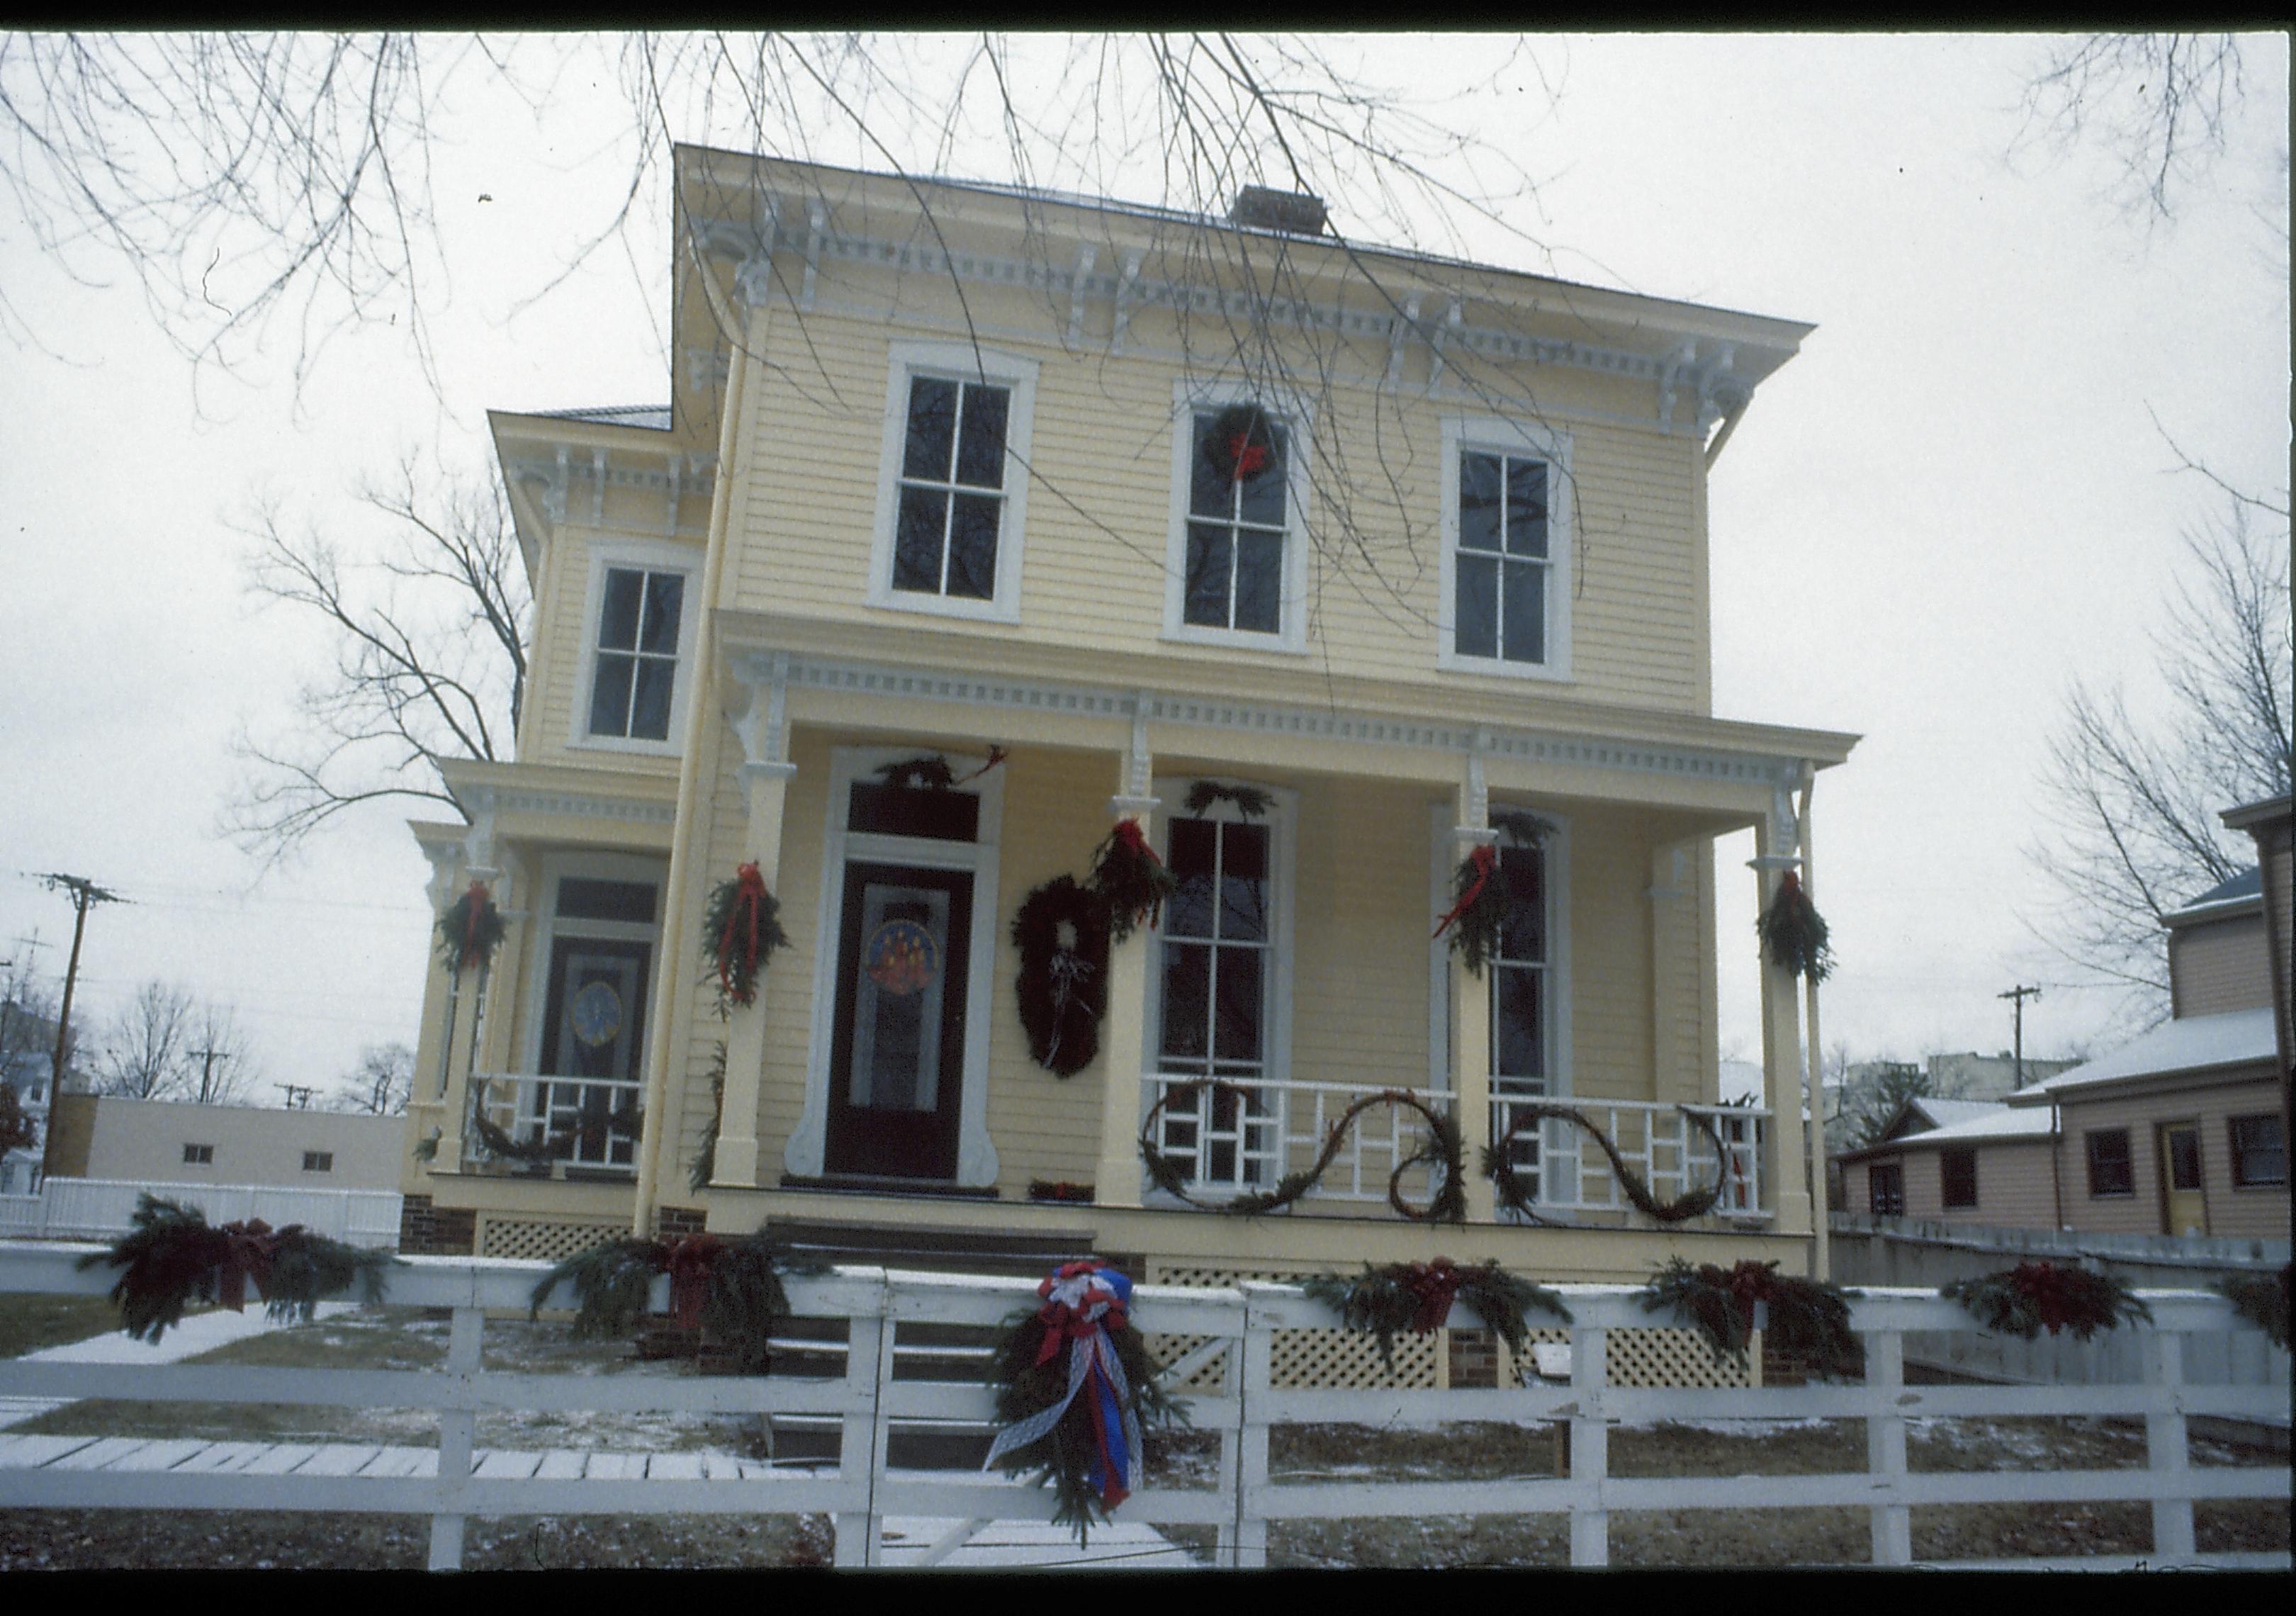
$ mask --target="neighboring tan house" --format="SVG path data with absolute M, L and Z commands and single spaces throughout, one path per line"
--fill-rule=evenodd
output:
M 217 1105 L 67 1095 L 60 1123 L 53 1177 L 131 1183 L 249 1185 L 319 1189 L 397 1191 L 409 1151 L 407 1120 L 403 1116 Z
M 483 881 L 508 925 L 488 971 L 429 970 L 408 1163 L 409 1247 L 558 1258 L 614 1231 L 769 1228 L 850 1250 L 1121 1253 L 1155 1281 L 1487 1255 L 1548 1279 L 1640 1279 L 1667 1253 L 1804 1263 L 1813 1228 L 1803 1160 L 1799 982 L 1765 968 L 1766 1105 L 1718 1109 L 1714 841 L 1753 828 L 1763 895 L 1797 862 L 1814 774 L 1844 760 L 1855 737 L 1711 715 L 1707 468 L 1761 381 L 1794 354 L 1808 325 L 1340 242 L 1297 217 L 1242 221 L 680 149 L 669 406 L 491 416 L 537 613 L 516 761 L 445 766 L 468 824 L 416 824 L 439 912 Z M 1130 819 L 1181 882 L 1181 896 L 1108 956 L 1097 1055 L 1066 1079 L 1033 1062 L 1017 1006 L 1016 912 Z M 1550 1229 L 1500 1216 L 1481 1147 L 1537 1095 L 1568 1096 L 1669 1197 L 1711 1181 L 1725 1142 L 1729 1192 L 1714 1214 L 1665 1228 L 1628 1208 L 1593 1141 L 1556 1120 L 1511 1146 Z M 1374 1098 L 1316 1189 L 1286 1213 L 1247 1218 L 1205 1209 L 1309 1168 L 1346 1106 L 1397 1088 L 1457 1120 L 1468 1226 L 1422 1226 L 1390 1208 L 1390 1177 L 1415 1204 L 1432 1194 L 1418 1115 Z M 750 1006 L 719 1018 L 704 911 L 745 862 L 757 865 L 789 933 Z M 1514 918 L 1480 977 L 1431 937 L 1463 857 L 1492 843 Z M 949 771 L 944 787 L 905 787 L 882 771 L 922 758 Z M 1144 1171 L 1142 1130 L 1186 1181 L 1176 1196 Z M 1493 828 L 1524 813 L 1548 827 L 1535 846 Z
M 1896 1136 L 1842 1157 L 1846 1210 L 1992 1226 L 2287 1240 L 2291 1228 L 2283 1035 L 2276 1029 L 2275 992 L 2285 990 L 2270 953 L 2259 872 L 2252 870 L 2223 883 L 2167 919 L 2172 1019 L 2123 1047 L 2028 1086 L 1984 1114 Z

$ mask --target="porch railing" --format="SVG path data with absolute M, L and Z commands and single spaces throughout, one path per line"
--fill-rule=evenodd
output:
M 634 1172 L 642 1123 L 642 1087 L 638 1082 L 558 1076 L 474 1073 L 472 1083 L 486 1085 L 482 1115 L 519 1146 L 547 1146 L 550 1161 L 581 1169 Z M 465 1159 L 475 1163 L 488 1159 L 482 1144 L 474 1137 L 465 1140 Z
M 1537 1206 L 1565 1213 L 1620 1211 L 1632 1205 L 1608 1157 L 1587 1131 L 1562 1116 L 1534 1117 L 1532 1107 L 1568 1107 L 1604 1133 L 1627 1165 L 1660 1202 L 1714 1184 L 1718 1165 L 1722 1192 L 1717 1216 L 1766 1220 L 1771 1214 L 1761 1177 L 1761 1149 L 1768 1112 L 1758 1109 L 1532 1095 L 1500 1095 L 1491 1104 L 1491 1139 L 1503 1139 L 1522 1124 L 1511 1148 L 1518 1177 L 1533 1189 Z

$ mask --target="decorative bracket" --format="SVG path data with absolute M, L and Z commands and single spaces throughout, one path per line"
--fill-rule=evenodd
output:
M 1133 701 L 1132 733 L 1126 765 L 1124 795 L 1130 799 L 1150 800 L 1152 783 L 1152 758 L 1148 742 L 1148 716 L 1152 699 L 1147 690 L 1136 691 Z
M 1431 394 L 1440 382 L 1447 364 L 1446 351 L 1449 340 L 1459 333 L 1463 328 L 1464 312 L 1463 299 L 1452 299 L 1446 315 L 1430 338 L 1431 354 L 1430 373 L 1427 388 Z
M 800 308 L 809 311 L 814 306 L 819 253 L 825 234 L 826 215 L 823 204 L 817 200 L 808 204 L 808 232 L 807 240 L 805 265 L 800 300 Z
M 756 656 L 736 659 L 733 669 L 747 697 L 739 713 L 728 708 L 725 714 L 744 750 L 743 775 L 750 779 L 772 775 L 786 777 L 795 773 L 795 766 L 787 760 L 787 691 L 790 659 L 787 651 L 775 651 L 768 661 Z
M 1123 269 L 1114 297 L 1114 312 L 1110 353 L 1115 355 L 1123 353 L 1131 313 L 1129 297 L 1140 274 L 1144 255 L 1136 250 L 1126 255 Z
M 1407 298 L 1402 315 L 1390 323 L 1389 351 L 1382 387 L 1392 389 L 1399 381 L 1406 343 L 1416 331 L 1422 306 L 1421 294 L 1414 293 Z
M 1086 295 L 1096 257 L 1096 248 L 1089 243 L 1079 248 L 1071 283 L 1071 297 L 1066 341 L 1069 348 L 1075 349 L 1079 340 Z
M 591 526 L 603 527 L 603 508 L 607 480 L 607 454 L 603 448 L 593 448 L 591 459 L 591 479 L 593 489 Z

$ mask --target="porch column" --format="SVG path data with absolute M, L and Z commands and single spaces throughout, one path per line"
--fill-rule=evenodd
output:
M 428 939 L 428 976 L 424 1018 L 418 1035 L 415 1072 L 412 1080 L 409 1110 L 412 1135 L 417 1142 L 430 1137 L 430 1128 L 441 1129 L 430 1171 L 457 1172 L 462 1128 L 458 1110 L 449 1100 L 456 1033 L 463 1014 L 463 994 L 455 976 L 439 959 L 435 918 L 444 914 L 455 895 L 460 849 L 456 844 L 425 844 L 423 849 L 431 865 L 432 877 L 424 889 L 435 925 Z
M 1809 1194 L 1813 1201 L 1812 1277 L 1830 1280 L 1830 1218 L 1824 1103 L 1818 982 L 1806 978 L 1803 985 L 1807 1065 L 1806 1095 L 1808 1120 L 1806 1128 Z M 1804 762 L 1797 823 L 1803 890 L 1814 906 L 1816 901 L 1811 820 L 1811 810 L 1816 769 Z
M 1453 987 L 1450 1038 L 1452 1055 L 1451 1084 L 1457 1109 L 1466 1216 L 1470 1224 L 1496 1222 L 1496 1196 L 1490 1179 L 1482 1172 L 1482 1155 L 1490 1140 L 1491 1004 L 1492 972 L 1488 963 L 1480 974 L 1456 968 L 1448 972 Z M 1470 856 L 1472 848 L 1496 845 L 1496 833 L 1490 828 L 1483 760 L 1479 751 L 1468 753 L 1457 798 L 1457 821 L 1453 833 L 1453 863 Z
M 1761 1169 L 1779 1232 L 1802 1235 L 1812 1228 L 1810 1198 L 1805 1184 L 1805 1152 L 1801 1113 L 1804 1066 L 1794 973 L 1774 964 L 1764 948 L 1759 957 L 1766 1103 L 1771 1113 Z M 1784 786 L 1779 786 L 1772 811 L 1757 824 L 1757 857 L 1751 862 L 1757 877 L 1759 913 L 1767 913 L 1779 888 L 1783 874 L 1800 863 L 1794 851 L 1800 828 Z
M 1144 1177 L 1137 1143 L 1143 1112 L 1143 1071 L 1146 1046 L 1145 1003 L 1152 944 L 1146 928 L 1138 928 L 1121 944 L 1111 942 L 1109 956 L 1105 1026 L 1102 1046 L 1104 1067 L 1101 1143 L 1095 1180 L 1096 1203 L 1102 1206 L 1140 1206 Z M 1144 693 L 1135 698 L 1132 746 L 1120 762 L 1118 793 L 1108 801 L 1111 819 L 1137 821 L 1144 832 L 1152 833 L 1152 817 L 1160 802 L 1151 794 L 1153 759 L 1148 749 L 1146 720 L 1149 701 Z
M 450 973 L 447 989 L 451 1017 L 441 1036 L 445 1038 L 441 1132 L 431 1163 L 433 1172 L 460 1174 L 470 1132 L 471 1077 L 479 1054 L 488 977 L 492 973 L 492 964 L 486 970 L 463 972 L 457 982 Z M 498 909 L 508 895 L 501 890 L 491 793 L 480 793 L 470 806 L 472 822 L 460 847 L 463 867 L 449 891 L 465 890 L 472 882 L 486 882 Z M 496 959 L 510 950 L 513 939 L 506 935 Z
M 747 757 L 740 770 L 748 809 L 742 862 L 755 863 L 769 893 L 780 896 L 779 867 L 788 786 L 797 769 L 786 758 L 786 655 L 778 653 L 771 665 L 769 683 L 757 678 L 754 666 L 742 670 L 750 693 L 748 710 L 734 722 Z M 766 1011 L 774 972 L 760 972 L 752 1005 L 733 1007 L 726 1029 L 726 1057 L 711 1185 L 750 1189 L 759 1185 L 758 1121 L 766 1047 Z M 711 872 L 713 882 L 725 879 L 734 872 Z

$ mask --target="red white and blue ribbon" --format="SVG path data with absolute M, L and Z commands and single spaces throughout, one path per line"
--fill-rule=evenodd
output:
M 1046 1304 L 1037 1316 L 1046 1326 L 1037 1361 L 1040 1365 L 1051 1362 L 1065 1341 L 1069 1348 L 1068 1386 L 1060 1401 L 998 1431 L 983 1468 L 992 1468 L 1004 1453 L 1027 1447 L 1052 1432 L 1080 1394 L 1091 1414 L 1097 1452 L 1086 1475 L 1109 1511 L 1121 1504 L 1136 1484 L 1143 1437 L 1111 1332 L 1125 1327 L 1133 1284 L 1115 1268 L 1082 1260 L 1062 1267 L 1037 1287 Z

